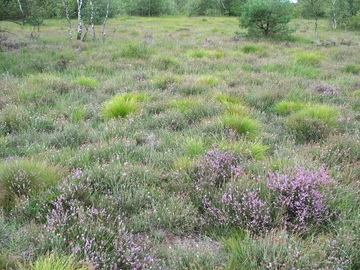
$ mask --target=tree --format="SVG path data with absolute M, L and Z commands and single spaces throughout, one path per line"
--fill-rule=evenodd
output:
M 286 0 L 283 1 L 279 0 L 254 0 L 252 1 L 248 1 L 243 7 L 240 18 L 240 26 L 248 29 L 248 35 L 253 36 L 277 37 L 284 38 L 289 36 L 294 30 L 289 27 L 288 24 L 290 22 L 292 13 L 292 6 L 290 2 Z
M 299 1 L 305 14 L 310 14 L 311 17 L 314 18 L 314 28 L 315 34 L 317 37 L 318 33 L 318 20 L 322 15 L 323 17 L 324 12 L 323 7 L 324 9 L 324 0 L 302 0 L 300 1 Z
M 344 22 L 349 15 L 349 6 L 347 1 L 345 0 L 328 0 L 328 4 L 325 10 L 326 14 L 328 17 L 332 25 L 332 29 L 337 29 L 337 27 L 340 22 Z

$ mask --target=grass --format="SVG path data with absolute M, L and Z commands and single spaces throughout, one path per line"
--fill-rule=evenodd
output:
M 67 29 L 62 20 L 46 20 L 36 40 L 28 38 L 32 29 L 11 24 L 5 26 L 15 34 L 8 38 L 26 44 L 16 49 L 3 47 L 0 60 L 0 269 L 32 269 L 36 266 L 66 269 L 92 269 L 99 263 L 98 269 L 131 269 L 216 269 L 355 269 L 359 268 L 359 171 L 360 87 L 357 57 L 359 36 L 350 31 L 332 30 L 325 20 L 319 20 L 319 40 L 336 40 L 336 47 L 317 46 L 313 31 L 298 31 L 288 42 L 273 42 L 269 40 L 251 40 L 239 35 L 238 19 L 233 17 L 119 17 L 108 20 L 106 42 L 81 42 L 67 39 Z M 310 218 L 301 232 L 294 231 L 281 222 L 301 220 L 275 205 L 274 193 L 267 188 L 268 176 L 275 171 L 284 180 L 288 171 L 299 167 L 328 175 L 336 184 L 313 191 L 327 194 L 331 200 L 324 211 L 331 217 L 319 225 Z M 270 215 L 258 226 L 259 219 L 253 216 L 254 204 Z M 301 29 L 312 29 L 313 21 L 298 19 Z M 310 207 L 295 209 L 294 213 L 308 213 L 312 218 Z M 240 209 L 247 209 L 244 218 L 238 218 Z M 341 40 L 352 40 L 350 45 L 340 45 Z M 256 228 L 251 235 L 248 228 Z

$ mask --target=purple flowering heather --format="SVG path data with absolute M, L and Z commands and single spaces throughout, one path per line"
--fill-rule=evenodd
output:
M 327 195 L 323 192 L 320 191 L 327 186 L 334 183 L 326 171 L 322 166 L 318 171 L 314 172 L 300 168 L 295 168 L 294 172 L 287 174 L 269 173 L 267 180 L 267 187 L 274 193 L 275 197 L 274 205 L 278 209 L 284 211 L 284 225 L 291 230 L 300 231 L 306 231 L 309 225 L 319 225 L 325 222 L 330 216 L 330 212 L 327 203 Z
M 242 172 L 242 168 L 239 164 L 240 158 L 233 153 L 228 151 L 224 152 L 216 149 L 212 149 L 206 153 L 202 159 L 198 162 L 196 166 L 195 179 L 195 187 L 198 191 L 205 187 L 214 188 L 221 188 L 225 182 L 228 182 L 231 178 L 239 176 Z
M 318 83 L 314 85 L 313 84 L 312 89 L 318 92 L 322 96 L 335 95 L 339 94 L 337 87 L 324 83 Z
M 258 194 L 259 190 L 252 191 L 248 190 L 241 192 L 236 188 L 230 188 L 227 192 L 223 194 L 221 201 L 217 206 L 213 206 L 209 200 L 204 200 L 203 202 L 204 208 L 211 222 L 216 222 L 222 225 L 228 225 L 245 228 L 251 232 L 256 234 L 267 229 L 271 221 L 270 212 L 269 208 L 266 205 L 260 198 Z
M 59 188 L 63 192 L 53 203 L 53 209 L 50 210 L 46 218 L 45 229 L 47 232 L 48 240 L 59 245 L 62 248 L 73 253 L 74 257 L 81 261 L 91 265 L 96 269 L 141 269 L 148 268 L 155 261 L 153 257 L 146 255 L 147 251 L 145 239 L 139 239 L 126 229 L 121 216 L 117 215 L 111 214 L 104 208 L 97 208 L 92 205 L 86 205 L 76 197 L 80 187 L 90 189 L 89 184 L 78 184 L 66 182 Z

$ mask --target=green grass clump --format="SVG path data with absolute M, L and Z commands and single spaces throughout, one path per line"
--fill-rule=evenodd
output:
M 360 89 L 356 90 L 350 93 L 352 94 L 349 95 L 356 97 L 360 97 Z
M 130 43 L 120 52 L 120 56 L 124 58 L 141 59 L 147 59 L 149 58 L 151 54 L 150 50 L 146 44 L 144 43 Z
M 317 67 L 319 67 L 324 58 L 323 55 L 317 52 L 311 52 L 299 51 L 294 54 L 296 63 L 308 66 Z
M 183 98 L 181 99 L 174 99 L 169 102 L 170 107 L 177 108 L 181 113 L 185 113 L 192 109 L 193 107 L 198 105 L 199 103 L 200 105 L 200 100 L 196 99 L 188 98 Z
M 159 58 L 155 60 L 155 64 L 156 68 L 160 69 L 161 70 L 167 70 L 176 68 L 180 66 L 179 61 L 177 58 L 170 56 L 160 56 Z
M 241 51 L 247 54 L 252 53 L 264 53 L 267 51 L 261 46 L 260 46 L 253 44 L 250 44 L 242 46 Z
M 99 86 L 99 83 L 97 79 L 88 77 L 80 77 L 76 79 L 76 83 L 79 85 L 84 87 L 87 88 L 93 89 Z
M 166 89 L 170 88 L 176 84 L 180 82 L 180 80 L 177 76 L 169 75 L 162 75 L 164 76 L 159 76 L 154 79 L 154 83 L 155 87 L 162 90 L 166 90 Z
M 302 102 L 288 101 L 280 101 L 274 105 L 274 110 L 277 114 L 282 115 L 287 115 L 296 111 L 298 111 L 305 107 L 306 105 L 306 104 Z
M 140 107 L 140 102 L 144 100 L 146 98 L 146 94 L 144 93 L 126 93 L 124 94 L 115 96 L 108 101 L 103 104 L 100 110 L 100 114 L 102 118 L 108 119 L 120 117 L 125 117 L 131 113 L 133 113 L 137 111 Z
M 217 80 L 219 79 L 213 76 L 200 76 L 197 80 L 198 83 L 210 86 L 215 85 L 217 84 L 219 80 Z
M 203 58 L 208 56 L 211 54 L 208 51 L 204 50 L 192 50 L 188 52 L 188 55 L 193 58 Z
M 186 141 L 186 147 L 185 145 L 186 152 L 188 155 L 193 156 L 200 155 L 204 153 L 205 151 L 205 145 L 202 139 L 200 139 L 188 138 Z
M 344 71 L 350 73 L 357 75 L 360 74 L 360 65 L 347 65 L 346 67 L 345 65 Z
M 313 141 L 317 141 L 321 140 L 325 138 L 332 132 L 333 128 L 337 125 L 337 121 L 335 117 L 337 116 L 338 112 L 336 109 L 326 105 L 311 105 L 313 106 L 308 106 L 294 113 L 287 116 L 286 123 L 289 128 L 294 132 L 296 139 L 300 143 Z
M 36 259 L 35 261 L 28 264 L 23 264 L 19 263 L 17 266 L 19 270 L 88 270 L 92 269 L 92 267 L 79 264 L 80 263 L 75 263 L 72 256 L 62 255 L 58 255 L 53 253 L 49 255 L 43 255 Z
M 11 210 L 15 205 L 17 201 L 28 197 L 32 195 L 45 190 L 50 187 L 60 183 L 65 174 L 64 170 L 57 166 L 49 165 L 45 163 L 24 159 L 18 159 L 14 160 L 6 161 L 0 163 L 0 207 L 3 207 L 7 210 Z
M 246 116 L 244 116 L 225 114 L 227 115 L 223 115 L 221 119 L 223 124 L 227 127 L 231 128 L 232 129 L 238 133 L 238 134 L 247 136 L 251 138 L 255 137 L 259 132 L 260 126 L 260 125 L 257 121 Z

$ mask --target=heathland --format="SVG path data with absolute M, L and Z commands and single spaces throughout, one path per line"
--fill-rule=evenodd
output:
M 288 41 L 247 38 L 237 19 L 229 17 L 166 17 L 156 18 L 120 17 L 108 21 L 105 40 L 100 35 L 100 26 L 95 41 L 82 42 L 68 39 L 66 20 L 46 20 L 39 32 L 9 23 L 2 23 L 2 29 L 9 29 L 9 34 L 1 39 L 0 66 L 0 240 L 0 269 L 319 269 L 360 269 L 360 82 L 359 33 L 331 28 L 326 21 L 320 21 L 318 33 L 315 37 L 312 20 L 297 20 L 298 29 Z

